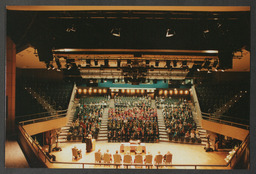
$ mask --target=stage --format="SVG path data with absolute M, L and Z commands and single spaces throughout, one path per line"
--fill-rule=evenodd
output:
M 226 163 L 224 160 L 228 152 L 205 152 L 204 147 L 200 145 L 183 144 L 175 143 L 145 143 L 146 147 L 146 151 L 151 153 L 154 157 L 160 151 L 162 155 L 166 154 L 169 150 L 173 155 L 173 163 L 171 164 L 190 165 L 225 165 Z M 96 142 L 95 151 L 86 154 L 86 147 L 85 143 L 60 143 L 59 145 L 62 149 L 62 151 L 56 152 L 52 152 L 56 157 L 56 162 L 64 162 L 85 163 L 94 163 L 95 161 L 94 153 L 100 148 L 103 155 L 108 148 L 111 154 L 114 154 L 117 149 L 119 152 L 121 143 L 110 143 Z M 79 160 L 72 159 L 72 149 L 75 145 L 78 149 L 82 149 L 82 158 L 78 159 Z M 72 164 L 54 164 L 53 167 L 56 168 L 82 168 L 81 164 L 76 165 Z M 85 165 L 84 168 L 102 168 L 107 169 L 116 168 L 113 166 Z M 180 167 L 174 166 L 172 167 L 163 167 L 163 169 L 195 169 L 195 167 L 186 166 Z M 228 167 L 197 167 L 197 169 L 231 169 Z M 131 153 L 134 162 L 135 153 Z M 123 157 L 123 153 L 121 153 L 122 159 Z M 125 168 L 122 165 L 121 168 Z M 129 168 L 135 168 L 134 166 Z M 154 170 L 157 167 L 153 167 Z M 142 157 L 144 158 L 145 153 Z

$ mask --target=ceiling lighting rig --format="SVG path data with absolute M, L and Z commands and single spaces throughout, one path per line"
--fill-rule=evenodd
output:
M 141 82 L 145 82 L 148 70 L 147 66 L 143 62 L 143 61 L 134 60 L 129 64 L 124 64 L 124 66 L 122 68 L 122 74 L 124 77 L 125 82 L 128 83 L 130 82 L 131 83 L 134 85 L 138 85 Z

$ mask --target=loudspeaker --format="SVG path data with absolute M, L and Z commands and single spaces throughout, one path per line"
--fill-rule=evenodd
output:
M 219 60 L 219 67 L 222 69 L 232 69 L 233 65 L 233 55 L 232 51 L 226 51 L 220 50 L 218 54 Z
M 52 49 L 50 46 L 44 45 L 38 45 L 37 48 L 39 59 L 39 61 L 43 61 L 48 62 L 53 60 L 53 56 Z

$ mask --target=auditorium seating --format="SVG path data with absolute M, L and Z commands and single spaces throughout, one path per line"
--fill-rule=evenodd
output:
M 169 137 L 170 140 L 174 140 L 176 142 L 181 141 L 179 142 L 184 142 L 185 139 L 187 141 L 185 142 L 190 142 L 195 143 L 195 139 L 196 140 L 200 139 L 198 132 L 197 130 L 196 132 L 196 124 L 193 118 L 191 109 L 190 109 L 187 101 L 186 100 L 182 101 L 180 100 L 179 102 L 171 103 L 165 106 L 162 110 L 165 122 L 165 123 Z
M 131 97 L 118 96 L 117 98 L 116 95 L 114 99 L 115 105 L 115 107 L 127 107 L 144 106 L 151 107 L 151 98 L 149 97 L 139 97 L 135 96 Z
M 70 132 L 67 138 L 69 140 L 81 140 L 89 134 L 91 134 L 94 139 L 97 139 L 98 134 L 104 109 L 99 103 L 94 103 L 97 105 L 93 105 L 79 104 L 81 105 L 77 107 L 75 112 L 74 115 L 72 125 L 70 128 L 69 132 Z M 80 103 L 84 103 L 84 99 L 85 98 L 81 99 Z M 88 100 L 89 103 L 93 103 L 91 102 Z M 100 101 L 102 100 L 97 100 Z
M 139 139 L 143 142 L 158 142 L 159 136 L 158 124 L 157 119 L 157 114 L 156 109 L 151 108 L 147 107 L 139 107 L 141 108 L 136 107 L 128 109 L 129 108 L 123 108 L 119 107 L 117 108 L 113 108 L 109 109 L 108 126 L 108 139 L 110 143 L 110 141 L 117 142 L 129 142 L 130 139 L 134 140 Z
M 16 120 L 21 121 L 28 120 L 26 119 L 31 119 L 31 117 L 18 117 L 21 116 L 27 115 L 40 113 L 47 112 L 47 110 L 40 105 L 36 99 L 30 94 L 29 93 L 25 88 L 17 86 L 16 91 L 16 105 L 15 103 L 16 109 L 15 113 L 16 115 Z M 33 117 L 34 120 L 37 117 Z M 45 116 L 47 116 L 46 114 Z
M 35 91 L 37 93 L 43 98 L 50 104 L 54 107 L 55 110 L 64 110 L 68 108 L 68 106 L 70 99 L 73 87 L 73 85 L 72 83 L 62 82 L 50 82 L 52 83 L 46 82 L 38 82 L 40 81 L 34 82 L 31 81 L 26 83 L 26 87 L 28 87 Z
M 80 102 L 81 105 L 100 105 L 104 107 L 108 107 L 108 97 L 106 96 L 102 97 L 87 97 L 81 98 L 79 102 Z
M 180 99 L 176 98 L 170 98 L 160 97 L 156 97 L 156 100 L 155 98 L 157 108 L 161 108 L 165 106 L 171 106 L 169 105 L 174 104 L 180 101 Z
M 247 89 L 246 85 L 241 84 L 206 84 L 204 85 L 198 85 L 196 86 L 196 90 L 199 101 L 199 102 L 201 109 L 202 112 L 211 113 L 215 112 L 219 108 L 228 102 L 231 98 L 240 93 L 240 91 L 244 91 Z

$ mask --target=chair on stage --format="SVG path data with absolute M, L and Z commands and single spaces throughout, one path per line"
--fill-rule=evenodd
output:
M 117 164 L 121 164 L 122 163 L 121 159 L 121 155 L 119 154 L 114 154 L 113 157 L 114 159 L 114 163 Z
M 127 154 L 128 151 L 129 153 L 131 149 L 130 146 L 124 146 L 124 154 Z
M 166 157 L 165 164 L 171 164 L 172 162 L 172 154 L 167 154 Z
M 128 151 L 128 154 L 125 154 L 124 157 L 123 163 L 126 164 L 132 164 L 132 157 Z
M 111 155 L 107 153 L 104 153 L 103 159 L 104 163 L 111 163 Z
M 152 165 L 152 161 L 153 157 L 151 154 L 147 154 L 145 157 L 145 164 L 148 165 Z M 152 169 L 152 166 L 151 167 Z
M 101 163 L 102 159 L 101 158 L 101 153 L 99 152 L 95 152 L 95 163 Z
M 163 158 L 164 157 L 160 154 L 159 154 L 155 156 L 155 165 L 157 165 L 162 164 Z
M 72 149 L 72 159 L 75 158 L 75 159 L 82 158 L 81 150 L 79 150 L 75 147 L 73 148 Z
M 142 155 L 140 154 L 136 154 L 135 157 L 134 163 L 137 164 L 143 164 L 143 162 Z M 142 166 L 135 166 L 135 168 L 142 168 Z

